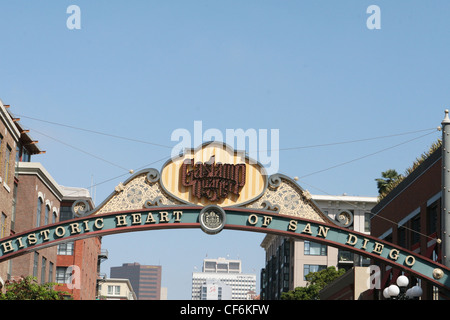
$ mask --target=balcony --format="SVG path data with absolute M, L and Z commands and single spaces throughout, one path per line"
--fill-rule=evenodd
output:
M 99 261 L 100 259 L 102 263 L 103 260 L 107 260 L 108 258 L 108 251 L 106 249 L 102 249 L 99 254 L 98 257 Z

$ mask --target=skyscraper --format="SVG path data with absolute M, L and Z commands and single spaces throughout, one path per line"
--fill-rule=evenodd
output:
M 110 278 L 116 278 L 129 279 L 138 300 L 161 300 L 161 286 L 162 266 L 142 265 L 136 262 L 133 263 L 125 263 L 119 267 L 111 267 L 110 272 Z

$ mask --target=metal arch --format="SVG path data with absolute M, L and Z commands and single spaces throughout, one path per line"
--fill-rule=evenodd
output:
M 380 239 L 331 224 L 260 210 L 229 207 L 231 208 L 222 208 L 226 216 L 221 220 L 224 222 L 223 229 L 238 230 L 282 235 L 297 239 L 310 240 L 357 253 L 383 262 L 405 271 L 445 289 L 450 290 L 450 269 L 425 257 Z M 147 230 L 184 228 L 202 228 L 199 218 L 205 207 L 197 206 L 164 206 L 109 213 L 78 218 L 33 229 L 0 240 L 0 262 L 31 252 L 63 242 L 104 235 Z

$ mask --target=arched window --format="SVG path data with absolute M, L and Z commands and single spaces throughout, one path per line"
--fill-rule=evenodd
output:
M 39 227 L 41 223 L 41 213 L 42 209 L 43 201 L 41 197 L 38 197 L 37 210 L 36 226 Z
M 49 218 L 50 208 L 47 204 L 45 207 L 45 212 L 44 225 L 47 225 L 49 222 Z

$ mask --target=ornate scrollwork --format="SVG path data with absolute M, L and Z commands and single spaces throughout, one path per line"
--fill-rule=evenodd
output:
M 273 174 L 275 175 L 271 175 L 268 180 L 269 187 L 273 189 L 277 189 L 280 186 L 282 181 L 280 175 L 278 174 Z
M 338 225 L 342 227 L 350 227 L 353 223 L 353 214 L 349 211 L 346 210 L 342 211 L 335 216 L 335 220 Z
M 122 192 L 124 190 L 124 186 L 122 182 L 121 182 L 115 187 L 115 191 L 118 193 Z
M 274 205 L 268 201 L 266 200 L 267 201 L 263 201 L 261 204 L 262 209 L 265 210 L 276 212 L 279 212 L 280 210 L 280 206 L 278 205 Z
M 77 217 L 83 217 L 89 215 L 90 213 L 91 212 L 89 203 L 85 200 L 76 200 L 73 204 L 71 209 L 74 216 Z
M 164 206 L 164 205 L 162 201 L 162 197 L 160 195 L 153 200 L 146 200 L 144 204 L 145 209 L 146 208 L 150 208 L 156 206 Z
M 160 178 L 160 174 L 158 170 L 151 168 L 153 169 L 149 169 L 149 173 L 148 171 L 146 178 L 148 182 L 153 183 L 157 182 Z

